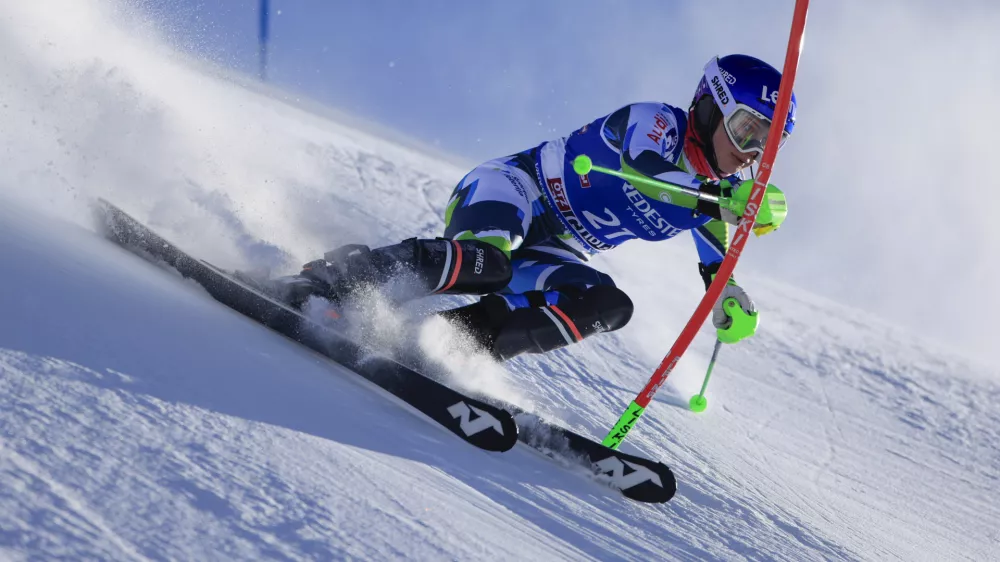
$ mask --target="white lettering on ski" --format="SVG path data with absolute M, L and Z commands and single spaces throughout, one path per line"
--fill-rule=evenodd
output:
M 504 435 L 503 428 L 501 422 L 487 412 L 466 404 L 465 402 L 459 402 L 446 409 L 454 418 L 460 419 L 460 429 L 468 436 L 472 436 L 486 429 L 492 427 L 499 435 Z M 470 419 L 472 411 L 476 414 L 478 418 Z
M 610 456 L 600 461 L 594 463 L 602 474 L 610 474 L 612 483 L 617 487 L 623 490 L 627 489 L 647 481 L 651 481 L 662 489 L 663 485 L 659 475 L 644 466 L 621 460 L 614 456 Z M 623 474 L 626 464 L 634 471 L 627 475 Z

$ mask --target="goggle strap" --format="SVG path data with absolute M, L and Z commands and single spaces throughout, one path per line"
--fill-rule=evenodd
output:
M 736 108 L 736 102 L 731 92 L 718 64 L 718 57 L 714 57 L 705 65 L 705 76 L 707 81 L 707 85 L 715 101 L 722 111 L 724 117 L 728 117 Z

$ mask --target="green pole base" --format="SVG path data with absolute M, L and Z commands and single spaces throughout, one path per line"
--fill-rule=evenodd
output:
M 707 400 L 704 395 L 699 394 L 692 397 L 689 402 L 689 407 L 691 411 L 696 412 L 703 412 L 707 407 Z
M 625 437 L 635 424 L 644 411 L 643 407 L 632 401 L 626 410 L 622 415 L 616 424 L 605 438 L 602 443 L 606 447 L 613 449 L 617 449 Z

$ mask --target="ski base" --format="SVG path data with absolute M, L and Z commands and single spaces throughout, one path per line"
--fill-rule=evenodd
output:
M 517 442 L 518 428 L 513 416 L 507 411 L 454 390 L 391 359 L 377 355 L 330 327 L 318 324 L 295 310 L 234 278 L 227 273 L 187 254 L 107 201 L 99 199 L 95 207 L 107 238 L 126 249 L 148 260 L 168 264 L 183 276 L 197 282 L 217 301 L 279 333 L 337 362 L 394 395 L 467 442 L 484 450 L 501 452 L 511 449 Z

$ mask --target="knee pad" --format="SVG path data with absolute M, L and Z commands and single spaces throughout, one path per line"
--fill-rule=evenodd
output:
M 434 293 L 485 294 L 498 292 L 507 287 L 512 279 L 513 271 L 508 255 L 492 244 L 479 240 L 448 240 L 443 241 L 453 246 L 455 259 L 451 270 L 442 276 L 443 286 L 435 289 Z
M 580 315 L 586 319 L 591 321 L 596 333 L 603 331 L 615 331 L 625 326 L 630 320 L 634 311 L 634 306 L 630 298 L 623 291 L 612 285 L 597 285 L 586 290 L 580 297 Z
M 634 308 L 632 301 L 624 292 L 614 286 L 598 285 L 585 290 L 576 298 L 569 299 L 564 305 L 517 309 L 511 312 L 494 339 L 493 348 L 494 355 L 503 358 L 509 358 L 522 353 L 544 353 L 582 340 L 595 334 L 617 330 L 625 326 L 631 318 Z

